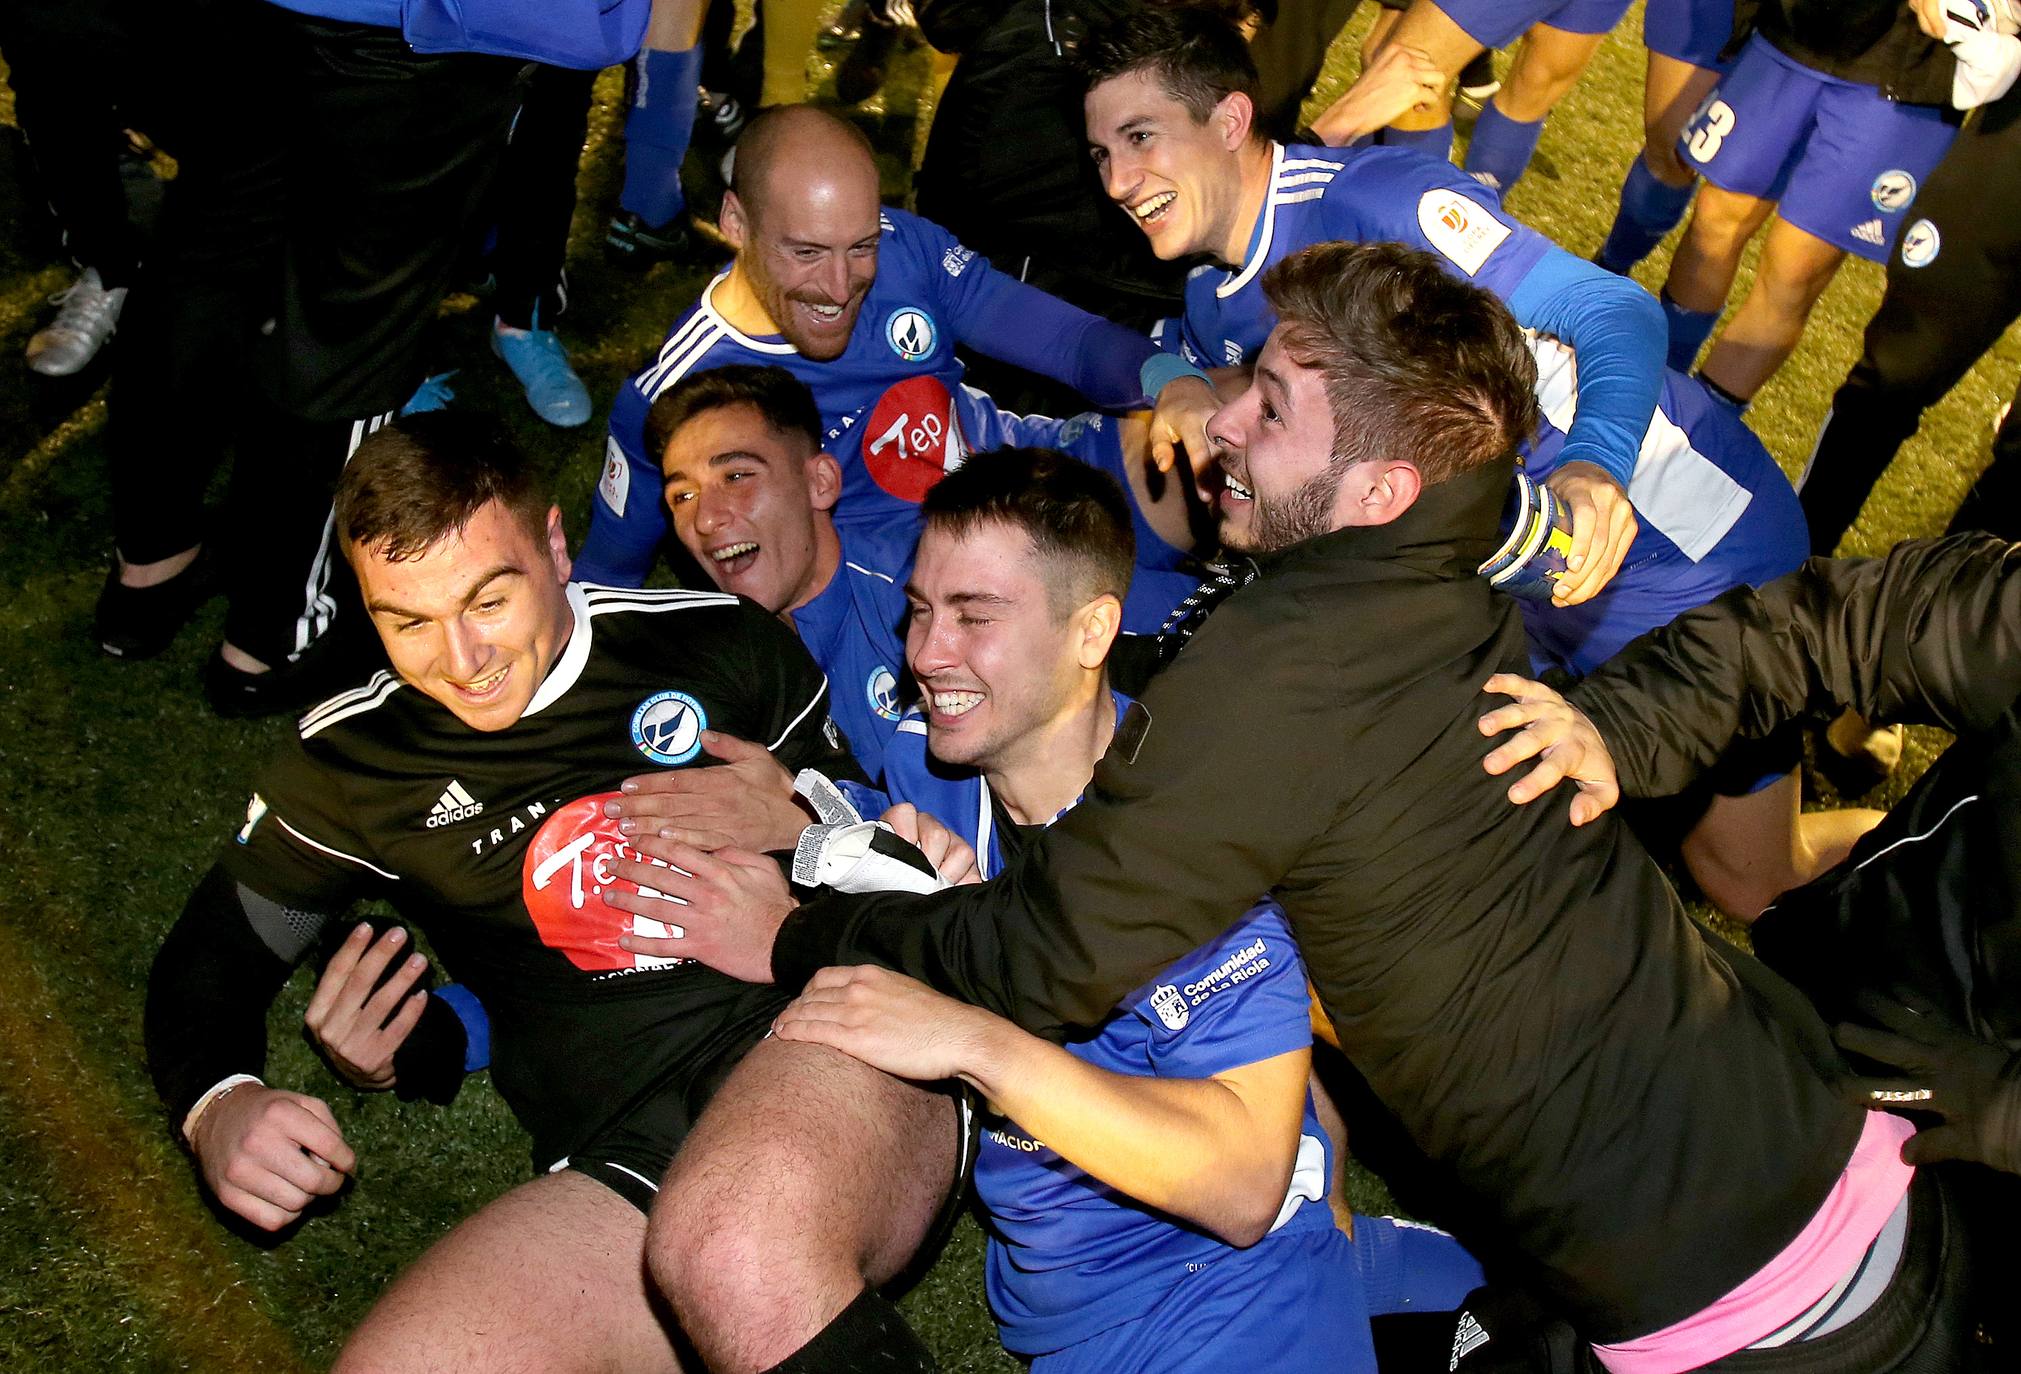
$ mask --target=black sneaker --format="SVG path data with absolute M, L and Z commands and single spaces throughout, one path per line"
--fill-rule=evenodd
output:
M 119 565 L 116 558 L 96 603 L 93 632 L 104 653 L 119 660 L 134 661 L 155 657 L 167 649 L 180 631 L 204 604 L 218 593 L 213 562 L 207 546 L 185 570 L 164 582 L 141 588 L 126 586 L 119 581 Z
M 613 262 L 642 269 L 659 262 L 685 258 L 691 254 L 692 238 L 683 216 L 677 216 L 667 224 L 656 228 L 647 224 L 634 212 L 620 210 L 608 223 L 604 244 L 606 254 Z
M 1459 75 L 1459 94 L 1478 103 L 1484 102 L 1498 92 L 1502 84 L 1495 74 L 1492 50 L 1483 50 L 1467 63 Z

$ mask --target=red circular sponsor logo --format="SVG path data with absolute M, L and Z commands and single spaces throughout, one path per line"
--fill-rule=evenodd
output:
M 954 401 L 947 387 L 934 376 L 918 376 L 902 380 L 886 390 L 872 407 L 863 430 L 862 453 L 865 466 L 876 483 L 889 494 L 909 502 L 920 502 L 930 488 L 964 459 L 968 449 L 955 417 Z
M 522 868 L 522 899 L 543 943 L 565 955 L 577 968 L 594 972 L 665 967 L 687 961 L 627 952 L 617 944 L 621 936 L 629 934 L 662 938 L 679 934 L 677 902 L 668 898 L 670 922 L 657 921 L 618 909 L 603 899 L 611 889 L 657 897 L 662 894 L 615 877 L 610 868 L 614 859 L 642 860 L 664 867 L 671 867 L 638 852 L 618 829 L 618 821 L 603 814 L 604 803 L 620 796 L 614 792 L 586 796 L 559 808 L 545 819 L 525 853 Z

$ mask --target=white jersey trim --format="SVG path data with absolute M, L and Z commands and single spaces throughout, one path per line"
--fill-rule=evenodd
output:
M 829 685 L 825 676 L 820 687 L 800 713 L 787 725 L 779 737 L 766 746 L 768 751 L 774 751 L 782 744 L 828 694 Z
M 695 316 L 675 334 L 661 350 L 660 362 L 640 383 L 640 390 L 650 401 L 683 376 L 721 337 L 728 337 L 744 347 L 759 353 L 783 356 L 797 355 L 797 350 L 789 341 L 765 342 L 747 334 L 732 325 L 713 303 L 713 293 L 730 273 L 726 268 L 705 286 L 698 301 Z M 697 322 L 705 322 L 704 327 L 696 329 Z
M 273 819 L 285 830 L 302 843 L 320 852 L 364 868 L 390 881 L 399 881 L 399 875 L 387 871 L 363 859 L 319 842 L 295 828 L 283 817 L 273 812 Z
M 365 685 L 329 699 L 302 717 L 298 723 L 299 736 L 305 740 L 333 725 L 381 705 L 405 684 L 388 670 L 379 670 Z
M 591 621 L 595 615 L 616 611 L 635 611 L 647 613 L 711 606 L 736 605 L 737 598 L 729 594 L 678 589 L 651 590 L 607 587 L 596 584 L 569 582 L 565 593 L 574 614 L 569 641 L 520 718 L 533 715 L 559 699 L 577 682 L 589 655 L 593 638 Z
M 879 579 L 890 585 L 897 586 L 895 579 L 888 575 L 863 566 L 854 562 L 845 560 L 845 566 L 861 574 Z
M 1639 518 L 1656 529 L 1695 563 L 1708 556 L 1748 509 L 1754 495 L 1693 446 L 1689 436 L 1659 405 L 1645 431 L 1627 493 Z M 1559 430 L 1569 432 L 1576 414 L 1577 366 L 1573 349 L 1558 340 L 1529 333 L 1529 343 L 1538 363 L 1537 400 L 1548 421 Z
M 1278 178 L 1283 173 L 1285 148 L 1281 143 L 1273 142 L 1271 146 L 1271 183 L 1262 211 L 1260 232 L 1254 249 L 1238 275 L 1232 276 L 1216 288 L 1216 297 L 1225 299 L 1243 288 L 1257 275 L 1268 256 L 1272 241 L 1276 208 L 1279 198 Z

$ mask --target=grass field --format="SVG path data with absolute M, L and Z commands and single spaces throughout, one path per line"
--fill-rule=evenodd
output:
M 326 1097 L 361 1155 L 360 1179 L 338 1205 L 280 1244 L 257 1244 L 225 1231 L 200 1201 L 183 1158 L 170 1144 L 141 1061 L 140 1010 L 147 968 L 162 933 L 242 810 L 248 774 L 288 727 L 220 723 L 204 711 L 193 675 L 219 633 L 215 605 L 166 657 L 126 666 L 103 658 L 89 639 L 90 614 L 110 549 L 101 371 L 74 385 L 43 385 L 17 361 L 49 294 L 69 279 L 24 191 L 19 140 L 0 137 L 0 650 L 0 1165 L 0 1366 L 8 1370 L 283 1370 L 323 1366 L 389 1277 L 457 1219 L 527 1175 L 526 1142 L 486 1081 L 472 1082 L 452 1110 L 413 1106 L 343 1088 L 296 1033 L 309 982 L 300 975 L 272 1016 L 272 1080 Z M 1531 173 L 1509 199 L 1513 211 L 1583 256 L 1605 233 L 1620 176 L 1639 143 L 1642 62 L 1637 9 L 1552 120 Z M 559 325 L 593 394 L 604 404 L 706 277 L 704 266 L 626 277 L 603 266 L 595 251 L 597 230 L 615 198 L 616 82 L 605 76 L 584 165 L 569 313 Z M 1991 417 L 2021 368 L 2021 339 L 2012 333 L 1928 418 L 1876 495 L 1843 552 L 1874 553 L 1899 538 L 1938 533 L 1986 452 Z M 1855 261 L 1822 301 L 1803 346 L 1758 401 L 1750 418 L 1781 463 L 1796 472 L 1879 296 L 1880 270 Z M 494 407 L 530 442 L 565 458 L 570 526 L 578 535 L 602 448 L 602 422 L 565 436 L 534 421 L 483 344 L 484 310 L 463 297 L 444 309 L 438 367 L 459 366 L 460 404 Z M 998 1348 L 980 1295 L 979 1232 L 970 1223 L 906 1308 L 950 1370 L 1016 1368 Z M 900 200 L 931 110 L 926 54 L 913 53 L 881 96 L 854 112 L 886 154 L 886 193 Z M 1350 79 L 1367 6 L 1330 61 L 1321 101 Z M 230 410 L 238 383 L 219 377 L 217 395 L 191 398 L 193 413 Z M 163 418 L 161 444 L 205 444 L 204 434 Z M 1653 289 L 1667 261 L 1667 247 L 1637 275 Z M 1918 766 L 1942 740 L 1924 733 L 1911 746 Z M 11 99 L 0 91 L 0 123 L 12 123 Z

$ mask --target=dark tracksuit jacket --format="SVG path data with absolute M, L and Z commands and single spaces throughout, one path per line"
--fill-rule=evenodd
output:
M 1265 891 L 1282 901 L 1344 1051 L 1447 1180 L 1455 1206 L 1517 1264 L 1516 1275 L 1601 1343 L 1647 1334 L 1707 1306 L 1766 1263 L 1807 1223 L 1843 1169 L 1862 1123 L 1829 1084 L 1836 1062 L 1822 1023 L 1786 982 L 1700 932 L 1629 830 L 1611 818 L 1574 830 L 1559 807 L 1514 808 L 1481 768 L 1485 679 L 1526 664 L 1518 609 L 1474 573 L 1491 549 L 1512 471 L 1502 462 L 1432 487 L 1395 523 L 1330 532 L 1265 560 L 1259 580 L 1229 598 L 1141 699 L 1149 721 L 1125 722 L 1083 800 L 992 882 L 928 896 L 825 897 L 789 916 L 772 951 L 777 979 L 795 985 L 826 964 L 883 962 L 1052 1036 L 1101 1022 L 1124 994 L 1228 926 Z

